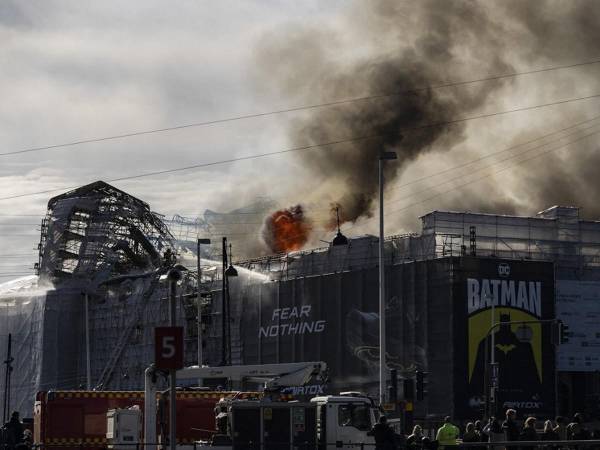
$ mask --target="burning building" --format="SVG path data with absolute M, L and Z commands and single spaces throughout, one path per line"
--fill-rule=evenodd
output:
M 99 181 L 53 198 L 48 203 L 48 212 L 42 223 L 39 251 L 38 277 L 29 277 L 18 285 L 4 285 L 0 295 L 7 320 L 2 322 L 2 348 L 6 348 L 6 337 L 11 333 L 13 361 L 13 381 L 10 387 L 10 407 L 21 411 L 22 415 L 29 416 L 36 391 L 52 389 L 74 389 L 78 388 L 119 389 L 138 387 L 152 349 L 152 328 L 166 320 L 167 312 L 159 300 L 163 292 L 159 280 L 174 261 L 174 239 L 160 217 L 151 212 L 147 204 L 103 182 Z
M 459 418 L 477 415 L 485 396 L 483 374 L 489 349 L 486 338 L 493 303 L 497 325 L 495 359 L 499 367 L 499 407 L 516 406 L 523 412 L 553 414 L 556 389 L 564 412 L 593 406 L 582 403 L 598 394 L 594 388 L 600 363 L 594 323 L 599 313 L 594 298 L 600 282 L 599 260 L 600 222 L 580 220 L 577 208 L 553 207 L 532 217 L 434 211 L 422 217 L 421 233 L 388 237 L 385 242 L 387 293 L 387 367 L 396 369 L 401 378 L 412 378 L 417 370 L 428 373 L 428 394 L 414 406 L 416 415 L 442 415 L 453 411 Z M 178 243 L 161 216 L 154 214 L 146 203 L 100 181 L 50 200 L 41 233 L 39 277 L 2 285 L 2 336 L 13 335 L 14 381 L 10 387 L 12 406 L 29 416 L 36 390 L 81 388 L 87 385 L 100 390 L 139 389 L 143 384 L 143 370 L 153 361 L 153 328 L 168 323 L 166 288 L 160 280 L 178 256 L 195 268 L 190 238 Z M 378 389 L 378 318 L 377 237 L 363 236 L 349 239 L 341 245 L 250 259 L 237 264 L 239 276 L 231 279 L 229 307 L 224 309 L 220 265 L 207 260 L 200 289 L 209 294 L 197 305 L 197 274 L 190 270 L 183 280 L 176 320 L 185 327 L 185 363 L 197 364 L 198 328 L 202 329 L 205 363 L 220 365 L 223 351 L 223 319 L 229 323 L 227 358 L 233 365 L 314 360 L 325 360 L 330 368 L 329 384 L 311 387 L 315 392 L 354 389 L 375 393 Z M 508 324 L 515 321 L 544 320 L 560 317 L 576 333 L 569 343 L 559 347 L 556 361 L 549 327 L 533 324 Z M 295 221 L 301 211 L 266 214 L 268 224 L 289 213 Z M 197 310 L 202 309 L 202 325 L 198 327 Z M 558 387 L 554 375 L 555 361 L 559 371 Z M 524 368 L 515 376 L 514 363 Z
M 413 378 L 417 370 L 430 374 L 427 399 L 416 404 L 416 414 L 442 416 L 452 411 L 458 417 L 473 417 L 480 413 L 485 398 L 484 369 L 490 357 L 487 335 L 492 322 L 492 303 L 495 308 L 495 360 L 499 368 L 498 408 L 516 407 L 523 413 L 553 415 L 557 396 L 562 413 L 593 408 L 600 357 L 594 323 L 599 312 L 594 296 L 600 279 L 599 262 L 600 222 L 580 220 L 577 207 L 553 207 L 532 217 L 434 211 L 422 217 L 422 233 L 389 237 L 385 243 L 387 310 L 387 367 L 396 369 L 402 378 Z M 378 317 L 377 238 L 367 236 L 348 240 L 349 244 L 245 261 L 245 267 L 267 273 L 270 281 L 242 280 L 232 282 L 231 343 L 237 350 L 233 363 L 252 364 L 324 359 L 331 369 L 329 390 L 359 389 L 378 394 Z M 549 321 L 557 317 L 575 331 L 569 343 L 559 346 L 556 356 L 550 324 L 509 322 Z M 210 363 L 216 363 L 220 344 L 217 323 L 207 333 Z M 217 296 L 213 308 L 220 310 Z M 555 366 L 560 376 L 555 379 Z

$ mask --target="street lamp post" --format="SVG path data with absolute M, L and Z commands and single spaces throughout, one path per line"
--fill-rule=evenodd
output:
M 489 392 L 491 414 L 495 414 L 496 393 L 497 381 L 497 373 L 495 365 L 495 333 L 493 330 L 490 337 L 491 343 L 491 347 L 490 351 L 491 355 L 490 374 L 490 394 Z M 495 320 L 495 298 L 491 297 L 491 329 L 494 330 Z
M 224 270 L 224 275 L 226 279 L 226 283 L 225 285 L 226 289 L 227 309 L 227 329 L 226 327 L 227 335 L 227 359 L 229 364 L 232 364 L 231 343 L 231 307 L 230 284 L 230 277 L 238 277 L 238 272 L 233 266 L 232 261 L 232 257 L 231 244 L 229 244 L 229 253 L 228 257 L 229 261 L 229 265 L 225 271 Z
M 202 335 L 202 322 L 201 299 L 201 277 L 202 273 L 201 264 L 201 244 L 209 244 L 211 243 L 210 239 L 202 239 L 198 238 L 197 241 L 197 331 L 198 335 L 197 339 L 198 351 L 197 350 L 198 357 L 198 367 L 203 367 L 203 350 L 202 346 L 203 342 Z
M 86 389 L 91 390 L 91 364 L 90 341 L 90 332 L 89 328 L 90 324 L 89 319 L 89 295 L 87 291 L 83 293 L 84 297 L 85 317 L 85 331 L 86 353 Z
M 379 359 L 380 363 L 379 378 L 380 390 L 379 394 L 380 405 L 385 402 L 386 385 L 385 381 L 386 375 L 386 353 L 385 330 L 385 285 L 384 250 L 384 180 L 383 167 L 384 161 L 397 159 L 396 152 L 382 152 L 379 157 L 379 347 Z
M 169 371 L 170 384 L 169 382 L 169 446 L 170 450 L 176 450 L 176 369 L 171 368 Z M 182 274 L 180 268 L 176 266 L 169 270 L 167 277 L 169 282 L 169 322 L 171 327 L 176 327 L 176 306 L 177 284 L 182 278 Z
M 222 241 L 222 293 L 221 298 L 222 302 L 221 307 L 222 311 L 221 324 L 221 336 L 222 340 L 221 347 L 221 366 L 227 365 L 226 326 L 226 321 L 229 320 L 227 316 L 226 293 L 226 277 L 225 272 L 227 265 L 227 238 L 223 236 Z

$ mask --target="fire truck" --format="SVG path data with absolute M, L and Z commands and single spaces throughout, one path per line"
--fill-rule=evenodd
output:
M 37 393 L 34 406 L 34 444 L 51 445 L 59 450 L 72 450 L 73 444 L 85 444 L 87 449 L 103 449 L 107 443 L 107 411 L 136 407 L 140 408 L 145 426 L 144 442 L 151 443 L 161 442 L 163 436 L 168 436 L 168 396 L 157 391 L 152 369 L 146 372 L 146 391 L 45 391 Z M 285 385 L 303 385 L 312 375 L 326 373 L 325 363 L 291 363 L 255 366 L 197 367 L 184 368 L 178 374 L 178 379 L 225 379 L 227 384 L 242 386 L 249 382 L 255 383 L 266 382 L 268 390 L 275 391 Z M 257 399 L 262 397 L 263 393 L 253 392 L 193 390 L 177 390 L 176 399 L 176 435 L 178 445 L 192 444 L 197 441 L 206 439 L 215 434 L 215 406 L 220 400 L 233 399 Z M 154 401 L 146 403 L 144 399 L 153 397 Z
M 125 409 L 137 406 L 143 411 L 145 401 L 143 391 L 46 391 L 37 393 L 34 408 L 34 444 L 51 445 L 59 449 L 71 447 L 75 444 L 86 444 L 86 448 L 104 448 L 106 444 L 107 420 L 107 411 L 114 409 Z M 248 394 L 231 392 L 195 391 L 177 391 L 177 441 L 183 443 L 191 443 L 200 439 L 207 439 L 215 428 L 214 409 L 218 401 L 229 396 L 239 396 L 244 397 Z M 156 419 L 158 429 L 161 428 L 161 418 L 165 414 L 159 414 Z M 157 392 L 155 403 L 160 404 L 162 395 Z
M 262 393 L 250 392 L 233 392 L 223 400 L 246 400 L 250 398 L 256 399 L 264 396 L 278 400 L 284 400 L 293 397 L 280 394 L 284 388 L 292 386 L 304 386 L 312 380 L 324 383 L 327 379 L 327 365 L 323 362 L 302 362 L 298 363 L 287 363 L 210 367 L 191 366 L 177 371 L 177 381 L 194 380 L 200 385 L 211 380 L 223 380 L 228 386 L 242 389 L 252 385 L 261 385 Z M 145 450 L 155 450 L 154 443 L 163 442 L 168 435 L 169 425 L 166 419 L 169 414 L 162 414 L 156 410 L 157 403 L 146 403 L 144 410 L 144 441 L 148 444 Z M 145 370 L 145 395 L 148 399 L 156 394 L 156 370 L 151 366 Z M 210 434 L 216 434 L 214 415 L 210 423 L 198 417 L 195 418 L 196 422 L 195 427 Z M 163 412 L 169 407 L 166 401 L 158 404 Z M 157 414 L 160 418 L 158 430 L 156 420 Z M 180 428 L 179 419 L 176 417 L 178 431 Z M 176 403 L 177 411 L 180 405 Z M 177 442 L 181 443 L 178 437 Z
M 372 399 L 363 394 L 355 392 L 346 392 L 339 395 L 317 396 L 306 402 L 290 401 L 273 401 L 273 399 L 222 399 L 216 407 L 219 432 L 208 441 L 198 443 L 196 448 L 210 450 L 240 450 L 268 448 L 275 449 L 301 448 L 305 450 L 326 450 L 330 448 L 355 448 L 364 444 L 372 448 L 375 439 L 367 434 L 379 419 L 379 410 Z

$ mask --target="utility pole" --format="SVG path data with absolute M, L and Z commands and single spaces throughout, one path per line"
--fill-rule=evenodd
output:
M 490 375 L 491 387 L 489 395 L 490 395 L 490 402 L 491 414 L 495 416 L 496 410 L 495 411 L 496 400 L 496 392 L 498 380 L 498 376 L 495 361 L 495 333 L 493 330 L 490 337 L 491 343 L 491 354 Z M 495 300 L 492 296 L 491 301 L 491 329 L 494 330 L 495 320 Z
M 87 390 L 91 390 L 91 365 L 90 344 L 89 321 L 89 294 L 86 292 L 83 293 L 84 297 L 85 317 L 85 329 L 86 351 L 86 385 Z
M 169 371 L 170 384 L 169 387 L 169 444 L 170 450 L 176 450 L 176 369 L 172 368 Z M 169 290 L 169 319 L 171 328 L 176 326 L 176 307 L 177 283 L 182 277 L 180 270 L 173 268 L 168 272 Z
M 197 349 L 198 367 L 202 368 L 203 364 L 203 350 L 202 343 L 203 345 L 202 328 L 201 294 L 202 273 L 201 264 L 201 244 L 210 244 L 210 239 L 202 239 L 198 238 L 197 241 L 197 332 L 198 334 L 197 339 L 198 351 Z
M 10 384 L 12 368 L 12 363 L 14 360 L 12 357 L 12 335 L 10 332 L 8 335 L 8 340 L 7 357 L 4 363 L 6 366 L 4 397 L 3 423 L 7 422 L 8 415 L 10 412 Z
M 383 167 L 384 161 L 397 159 L 396 152 L 382 152 L 379 157 L 379 348 L 379 359 L 380 363 L 379 378 L 380 389 L 379 396 L 380 404 L 385 403 L 386 387 L 386 356 L 385 325 L 385 275 L 384 234 L 384 180 Z

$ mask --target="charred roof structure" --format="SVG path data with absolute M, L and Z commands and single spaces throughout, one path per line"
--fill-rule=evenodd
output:
M 72 277 L 86 278 L 102 281 L 115 276 L 137 272 L 148 272 L 164 264 L 164 255 L 173 245 L 173 237 L 159 215 L 151 211 L 148 204 L 102 181 L 98 181 L 52 198 L 48 203 L 47 215 L 42 224 L 38 273 L 42 278 L 57 281 Z

